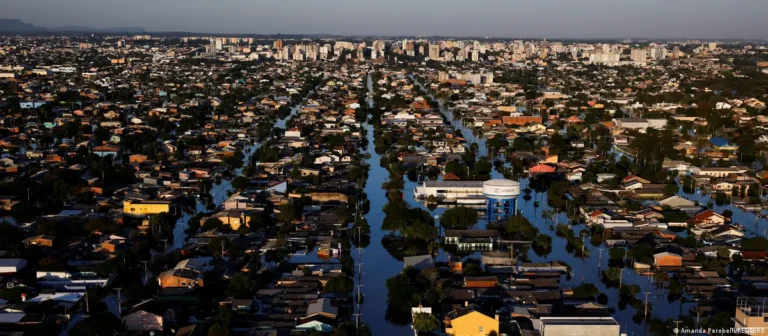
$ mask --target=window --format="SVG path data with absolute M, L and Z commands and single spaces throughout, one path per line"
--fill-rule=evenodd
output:
M 183 286 L 186 286 L 186 282 L 181 282 L 182 287 Z

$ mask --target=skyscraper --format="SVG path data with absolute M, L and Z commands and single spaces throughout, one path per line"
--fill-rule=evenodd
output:
M 436 60 L 440 58 L 440 48 L 439 44 L 429 44 L 429 46 L 428 57 L 433 60 Z
M 208 48 L 209 55 L 216 55 L 217 49 L 216 51 L 216 46 L 215 39 L 213 38 L 210 39 L 209 50 Z
M 274 41 L 273 46 L 274 48 L 279 50 L 283 48 L 283 41 L 279 39 Z

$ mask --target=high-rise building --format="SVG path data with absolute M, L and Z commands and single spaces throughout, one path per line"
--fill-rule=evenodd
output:
M 429 48 L 428 57 L 433 60 L 436 60 L 440 58 L 440 45 L 438 44 L 429 44 Z
M 717 42 L 709 42 L 708 45 L 708 49 L 711 51 L 715 50 L 716 48 L 717 50 Z
M 279 39 L 274 41 L 273 46 L 274 48 L 279 50 L 283 48 L 283 41 Z
M 610 52 L 604 52 L 603 49 L 596 49 L 590 56 L 590 63 L 603 65 L 610 66 L 614 66 L 618 65 L 620 60 L 620 56 L 618 53 Z
M 663 60 L 667 58 L 668 52 L 666 48 L 662 46 L 657 46 L 650 49 L 650 57 L 654 60 Z
M 473 49 L 471 56 L 471 60 L 474 62 L 478 62 L 479 60 L 479 52 L 476 48 L 474 51 Z
M 215 38 L 211 38 L 209 42 L 209 46 L 208 51 L 210 55 L 215 55 L 217 51 L 216 48 Z
M 639 64 L 644 64 L 647 62 L 648 50 L 645 48 L 639 48 L 635 49 L 632 49 L 631 54 L 631 59 L 634 63 Z
M 684 56 L 684 53 L 681 51 L 679 46 L 674 46 L 673 48 L 672 57 L 675 58 L 679 58 Z
M 385 48 L 385 44 L 384 41 L 380 40 L 377 40 L 373 42 L 372 46 L 373 50 L 374 50 L 380 53 L 381 52 L 383 52 Z

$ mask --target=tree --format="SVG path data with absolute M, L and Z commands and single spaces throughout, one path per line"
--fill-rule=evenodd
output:
M 538 229 L 530 223 L 530 221 L 525 217 L 521 215 L 516 215 L 511 217 L 510 217 L 506 224 L 506 232 L 508 236 L 525 240 L 533 240 L 538 233 Z
M 627 253 L 625 249 L 623 248 L 618 247 L 614 247 L 609 250 L 609 259 L 612 260 L 623 260 Z
M 286 222 L 290 222 L 297 217 L 296 214 L 298 211 L 296 207 L 293 203 L 294 202 L 289 202 L 279 206 L 279 215 L 278 217 L 281 221 Z
M 585 283 L 580 285 L 573 289 L 573 297 L 580 299 L 594 299 L 600 292 L 597 287 L 593 284 L 589 283 Z
M 532 246 L 535 252 L 539 255 L 547 255 L 551 253 L 552 247 L 552 239 L 549 235 L 543 234 L 538 234 L 533 240 Z
M 664 188 L 664 192 L 669 195 L 673 195 L 678 193 L 679 189 L 678 185 L 676 184 L 666 184 Z
M 439 327 L 439 322 L 436 317 L 430 314 L 426 313 L 417 313 L 413 315 L 412 327 L 418 332 L 430 332 L 435 330 Z
M 473 209 L 462 206 L 447 209 L 441 217 L 440 220 L 442 226 L 447 229 L 471 229 L 476 224 L 477 218 L 477 212 Z
M 451 173 L 460 177 L 466 177 L 467 172 L 467 168 L 466 167 L 461 165 L 458 161 L 454 160 L 452 160 L 447 163 L 444 169 L 445 173 Z
M 742 241 L 742 245 L 741 249 L 745 251 L 768 251 L 768 239 L 761 237 L 755 237 L 753 238 L 747 238 Z
M 336 276 L 329 280 L 324 287 L 324 291 L 327 293 L 348 293 L 352 291 L 354 286 L 354 282 L 350 278 L 346 276 Z
M 204 221 L 202 228 L 207 231 L 221 228 L 224 224 L 220 219 L 216 218 L 209 218 Z
M 230 334 L 230 329 L 228 324 L 218 322 L 214 324 L 213 324 L 209 330 L 208 333 L 209 336 L 229 336 Z
M 635 245 L 629 250 L 628 255 L 629 256 L 640 262 L 647 263 L 651 262 L 653 259 L 653 251 L 654 251 L 653 247 L 648 244 L 644 243 L 640 243 Z
M 250 183 L 249 179 L 243 176 L 238 176 L 233 180 L 231 184 L 234 189 L 241 190 L 247 188 Z
M 589 171 L 586 171 L 582 173 L 582 182 L 587 183 L 591 183 L 596 181 L 596 176 L 593 172 Z
M 254 284 L 247 274 L 243 273 L 236 273 L 232 278 L 227 289 L 228 295 L 238 298 L 243 298 L 252 297 L 253 295 Z
M 332 336 L 371 336 L 372 334 L 370 327 L 366 324 L 362 324 L 356 329 L 355 324 L 346 322 L 348 323 L 343 323 L 337 327 L 331 335 Z
M 125 327 L 121 320 L 119 319 L 113 314 L 109 312 L 99 312 L 80 321 L 69 331 L 69 335 L 76 336 L 110 335 L 118 335 L 125 331 Z
M 462 270 L 464 275 L 471 276 L 475 276 L 479 275 L 483 273 L 483 271 L 482 267 L 480 263 L 477 259 L 468 259 L 463 263 Z

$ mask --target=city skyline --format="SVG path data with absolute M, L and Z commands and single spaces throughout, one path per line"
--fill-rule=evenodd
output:
M 740 0 L 738 5 L 708 0 L 683 0 L 669 3 L 658 0 L 650 0 L 639 3 L 627 3 L 604 0 L 586 0 L 577 2 L 558 0 L 519 3 L 493 0 L 484 0 L 469 6 L 456 0 L 436 2 L 427 0 L 416 3 L 397 0 L 385 3 L 343 0 L 319 3 L 302 0 L 267 5 L 235 0 L 212 3 L 200 0 L 183 1 L 171 0 L 158 2 L 143 0 L 128 3 L 112 1 L 73 0 L 62 3 L 49 0 L 32 0 L 5 5 L 3 16 L 46 27 L 71 26 L 91 26 L 97 28 L 139 26 L 150 32 L 169 32 L 176 31 L 217 34 L 316 34 L 370 36 L 441 36 L 549 38 L 574 39 L 614 39 L 623 38 L 646 39 L 765 39 L 768 23 L 761 19 L 761 13 L 768 11 L 768 2 L 756 0 Z

